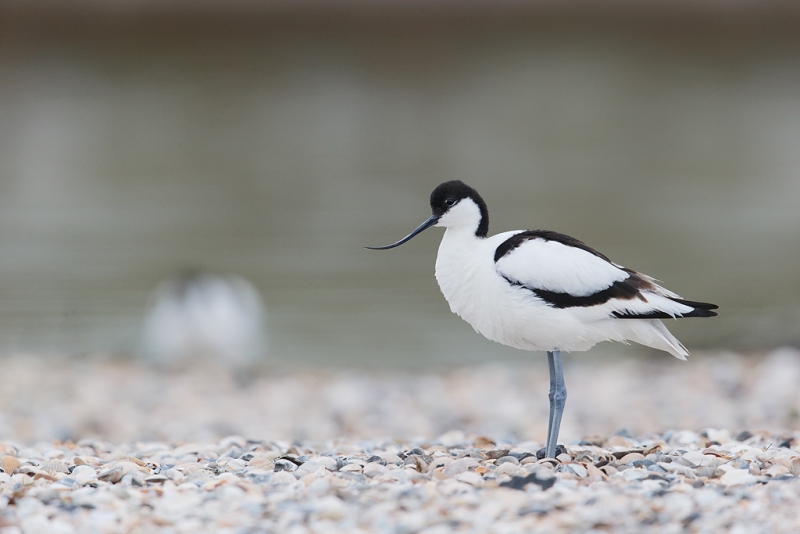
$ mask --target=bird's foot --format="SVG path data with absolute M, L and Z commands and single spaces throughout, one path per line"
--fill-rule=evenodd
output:
M 564 445 L 558 444 L 556 448 L 556 452 L 555 456 L 557 457 L 561 454 L 566 454 L 567 450 Z M 546 454 L 546 448 L 542 448 L 537 451 L 536 456 L 538 460 L 544 459 Z

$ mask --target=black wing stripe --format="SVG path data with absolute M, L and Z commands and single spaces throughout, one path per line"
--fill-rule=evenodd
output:
M 512 280 L 504 276 L 507 282 L 512 285 L 529 290 L 552 307 L 560 309 L 576 307 L 588 307 L 603 304 L 612 299 L 630 300 L 636 298 L 645 299 L 637 289 L 626 280 L 616 282 L 604 290 L 585 296 L 576 296 L 568 293 L 551 291 L 543 289 L 530 287 L 520 282 Z M 647 313 L 621 312 L 615 311 L 611 313 L 613 317 L 619 319 L 667 319 L 689 317 L 713 317 L 719 315 L 712 309 L 717 309 L 718 305 L 683 300 L 675 298 L 670 298 L 674 301 L 695 308 L 687 314 L 672 315 L 662 311 L 656 310 Z
M 584 296 L 576 296 L 568 293 L 552 291 L 528 286 L 520 282 L 512 280 L 504 276 L 504 277 L 511 285 L 520 287 L 529 290 L 552 307 L 561 309 L 575 307 L 588 307 L 602 304 L 614 298 L 618 299 L 629 300 L 637 297 L 642 298 L 636 288 L 626 281 L 617 281 L 607 288 L 598 292 Z
M 553 231 L 545 230 L 527 230 L 513 235 L 498 246 L 495 252 L 494 261 L 496 262 L 504 256 L 529 240 L 539 238 L 548 241 L 555 241 L 567 246 L 578 248 L 586 251 L 610 263 L 612 262 L 604 255 L 588 246 L 579 240 L 564 234 Z

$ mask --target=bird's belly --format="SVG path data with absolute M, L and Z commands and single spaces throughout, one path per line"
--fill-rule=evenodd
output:
M 511 285 L 497 273 L 491 264 L 488 269 L 465 262 L 436 262 L 436 279 L 452 311 L 464 319 L 479 333 L 493 341 L 522 350 L 548 350 L 579 351 L 588 349 L 608 336 L 599 334 L 593 325 L 585 323 L 567 310 L 552 308 L 526 289 Z

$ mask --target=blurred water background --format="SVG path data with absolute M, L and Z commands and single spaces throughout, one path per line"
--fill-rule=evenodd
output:
M 650 274 L 684 297 L 720 304 L 718 319 L 667 324 L 692 349 L 760 350 L 800 342 L 800 11 L 790 3 L 654 3 L 644 12 L 623 1 L 604 12 L 580 2 L 507 3 L 502 10 L 477 1 L 468 8 L 447 2 L 423 3 L 229 3 L 230 10 L 186 3 L 47 2 L 30 0 L 0 3 L 0 351 L 81 354 L 135 353 L 148 297 L 160 281 L 188 268 L 243 275 L 259 289 L 267 308 L 271 363 L 278 366 L 429 366 L 496 360 L 527 360 L 532 356 L 488 342 L 450 312 L 434 281 L 433 266 L 441 230 L 431 230 L 399 249 L 382 253 L 361 248 L 396 241 L 429 216 L 428 193 L 441 181 L 460 178 L 480 191 L 490 206 L 491 233 L 520 228 L 549 228 L 576 236 L 622 264 Z M 638 354 L 641 348 L 604 344 L 589 353 Z

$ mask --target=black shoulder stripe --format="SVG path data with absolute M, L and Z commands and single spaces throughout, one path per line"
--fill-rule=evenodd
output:
M 511 285 L 518 286 L 529 290 L 552 307 L 561 309 L 575 307 L 588 307 L 602 304 L 614 298 L 628 300 L 635 298 L 639 295 L 638 290 L 626 281 L 617 281 L 607 288 L 598 292 L 584 296 L 576 296 L 568 293 L 552 291 L 538 288 L 533 288 L 508 278 L 504 277 Z
M 535 239 L 539 238 L 549 241 L 555 241 L 568 246 L 582 249 L 602 259 L 611 263 L 609 259 L 604 255 L 588 246 L 579 240 L 569 236 L 554 231 L 544 230 L 527 230 L 512 236 L 498 246 L 495 252 L 494 259 L 495 262 L 527 241 L 531 239 Z

